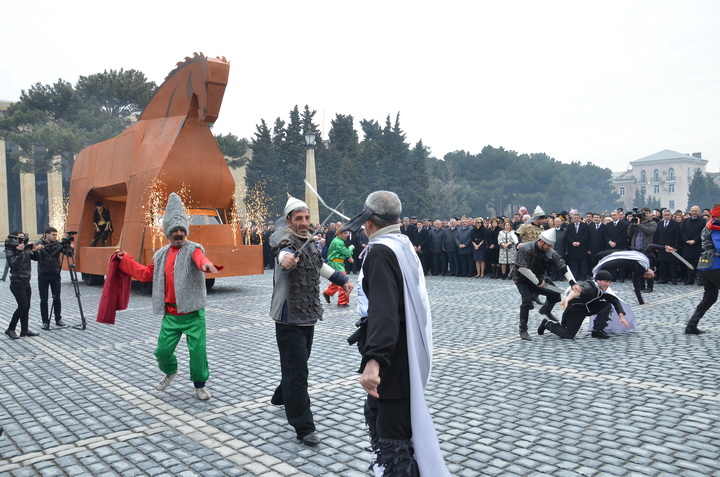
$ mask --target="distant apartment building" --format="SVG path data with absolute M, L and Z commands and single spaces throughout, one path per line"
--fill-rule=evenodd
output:
M 651 196 L 660 201 L 661 206 L 673 210 L 679 209 L 684 211 L 688 210 L 688 201 L 689 185 L 696 170 L 706 173 L 707 160 L 701 158 L 701 153 L 684 154 L 667 149 L 631 162 L 630 169 L 626 171 L 613 173 L 612 179 L 614 190 L 620 195 L 620 199 L 624 204 L 626 210 L 632 209 L 637 190 L 645 197 Z

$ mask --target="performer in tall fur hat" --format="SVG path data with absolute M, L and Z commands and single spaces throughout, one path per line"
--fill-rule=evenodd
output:
M 168 387 L 177 374 L 178 365 L 175 350 L 181 336 L 185 334 L 190 357 L 190 379 L 194 384 L 197 397 L 201 400 L 207 400 L 212 396 L 206 388 L 209 372 L 206 350 L 206 336 L 205 315 L 206 297 L 205 272 L 217 273 L 218 269 L 205 255 L 202 245 L 186 240 L 189 233 L 189 221 L 183 204 L 178 194 L 170 193 L 163 219 L 163 230 L 170 243 L 156 252 L 151 265 L 145 266 L 137 262 L 123 250 L 116 255 L 120 260 L 120 269 L 137 280 L 145 282 L 153 282 L 152 300 L 154 313 L 164 315 L 155 352 L 159 368 L 166 374 L 157 387 L 160 392 Z

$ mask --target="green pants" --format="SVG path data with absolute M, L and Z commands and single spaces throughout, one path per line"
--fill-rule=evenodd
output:
M 205 309 L 204 308 L 186 315 L 177 315 L 165 314 L 163 318 L 156 349 L 154 353 L 161 371 L 166 374 L 176 373 L 178 365 L 175 350 L 182 334 L 185 334 L 189 353 L 190 380 L 196 383 L 205 383 L 209 377 L 209 369 L 206 351 Z

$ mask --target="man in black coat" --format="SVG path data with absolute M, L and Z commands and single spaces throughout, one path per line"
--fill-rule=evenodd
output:
M 700 218 L 700 207 L 696 205 L 691 207 L 690 212 L 691 217 L 684 220 L 681 226 L 681 240 L 683 244 L 683 250 L 682 254 L 683 258 L 696 268 L 702 250 L 701 243 L 701 233 L 707 222 Z M 688 285 L 694 284 L 698 272 L 694 269 L 688 271 L 687 279 L 685 283 Z
M 655 234 L 654 244 L 671 247 L 676 251 L 681 247 L 681 234 L 680 225 L 672 219 L 672 212 L 668 209 L 664 209 L 662 213 L 662 219 L 658 224 Z M 676 263 L 677 259 L 670 253 L 664 250 L 659 250 L 657 257 L 657 262 L 660 279 L 659 283 L 664 284 L 671 280 L 672 284 L 677 284 L 677 272 Z
M 594 212 L 593 214 L 592 224 L 589 224 L 589 249 L 590 267 L 592 267 L 596 264 L 598 260 L 594 255 L 607 249 L 607 227 L 602 223 L 600 214 Z
M 442 222 L 436 219 L 433 224 L 433 226 L 429 231 L 429 248 L 432 255 L 433 262 L 432 269 L 432 275 L 435 276 L 447 273 L 447 256 L 445 252 L 445 229 L 442 228 Z
M 565 237 L 565 248 L 567 255 L 567 263 L 573 274 L 579 281 L 588 275 L 588 264 L 589 238 L 590 240 L 588 225 L 581 221 L 581 217 L 579 213 L 572 214 L 572 222 L 567 226 Z
M 421 222 L 417 222 L 415 226 L 417 231 L 410 237 L 412 245 L 413 245 L 423 268 L 424 275 L 427 275 L 430 269 L 427 264 L 426 256 L 429 255 L 429 248 L 428 244 L 429 238 L 429 231 L 425 229 Z
M 607 270 L 599 270 L 593 280 L 584 281 L 580 285 L 581 291 L 572 290 L 568 296 L 562 301 L 560 306 L 565 310 L 562 316 L 562 322 L 558 323 L 543 319 L 538 329 L 538 335 L 543 335 L 546 329 L 561 338 L 572 339 L 576 336 L 586 316 L 597 315 L 591 335 L 596 338 L 609 338 L 604 330 L 610 317 L 611 306 L 615 308 L 622 324 L 629 328 L 620 300 L 615 296 L 606 292 L 612 282 L 612 275 Z
M 455 237 L 457 232 L 457 221 L 454 217 L 449 220 L 448 226 L 445 230 L 445 238 L 444 247 L 449 263 L 449 272 L 446 273 L 450 276 L 460 276 L 460 265 L 457 245 L 455 241 Z

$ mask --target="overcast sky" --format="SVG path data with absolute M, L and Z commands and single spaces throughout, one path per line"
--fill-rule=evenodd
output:
M 592 162 L 619 172 L 628 168 L 628 162 L 668 148 L 684 153 L 700 152 L 709 160 L 708 171 L 720 171 L 720 2 L 715 0 L 529 1 L 313 1 L 130 1 L 118 2 L 37 0 L 4 2 L 0 27 L 4 53 L 0 69 L 0 100 L 18 100 L 21 91 L 36 83 L 54 83 L 59 77 L 74 84 L 80 76 L 120 68 L 140 70 L 159 84 L 182 58 L 200 50 L 208 56 L 224 56 L 231 62 L 230 79 L 215 131 L 251 138 L 260 120 L 286 119 L 295 104 L 317 110 L 316 118 L 326 136 L 335 114 L 353 114 L 357 130 L 361 119 L 383 120 L 400 112 L 400 123 L 411 145 L 421 139 L 438 159 L 455 149 L 477 154 L 486 144 L 525 153 L 544 152 L 561 161 Z

